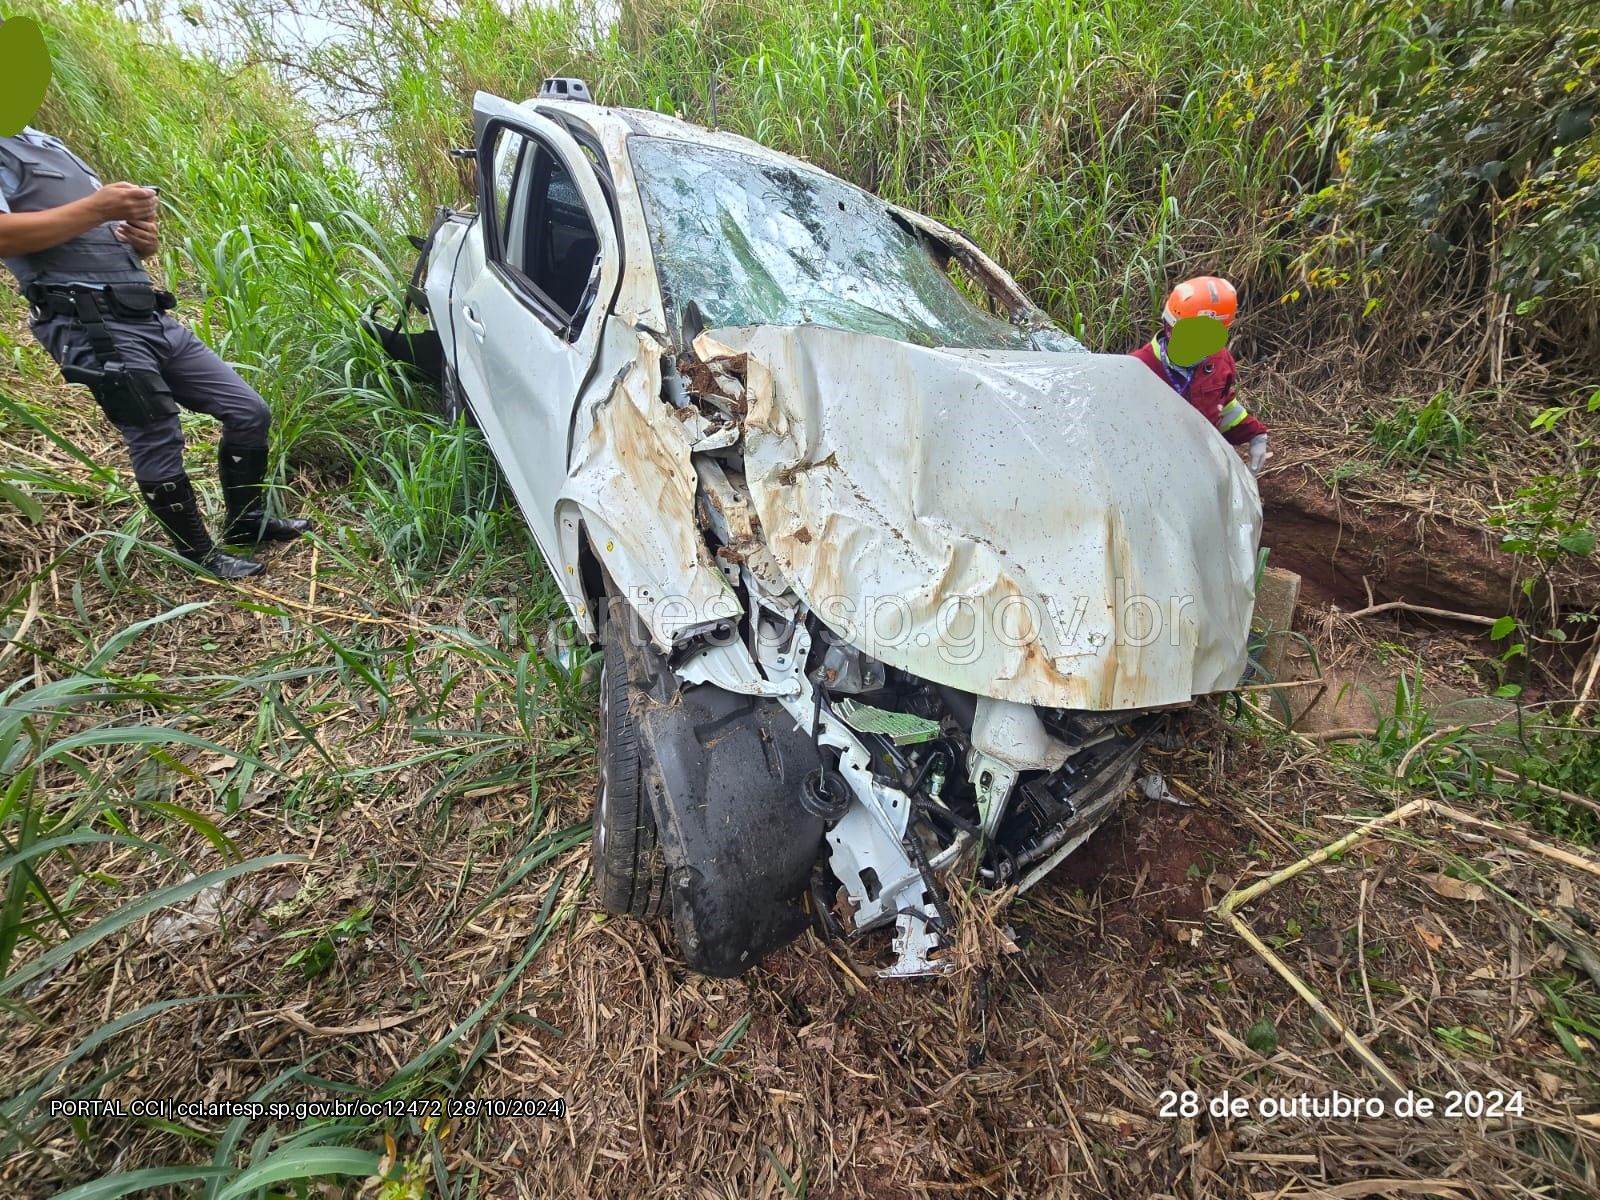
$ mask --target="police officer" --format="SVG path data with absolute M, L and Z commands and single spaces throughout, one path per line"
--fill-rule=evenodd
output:
M 225 552 L 210 536 L 183 464 L 179 406 L 220 419 L 219 471 L 227 512 L 221 543 L 236 547 L 297 538 L 310 529 L 309 521 L 268 516 L 265 491 L 270 413 L 264 400 L 190 330 L 167 315 L 174 302 L 170 293 L 156 289 L 142 262 L 158 248 L 157 190 L 120 181 L 106 185 L 59 140 L 29 126 L 16 135 L 0 137 L 0 255 L 31 306 L 31 330 L 72 382 L 86 383 L 125 441 L 142 496 L 181 554 L 219 578 L 238 579 L 261 573 L 262 563 Z

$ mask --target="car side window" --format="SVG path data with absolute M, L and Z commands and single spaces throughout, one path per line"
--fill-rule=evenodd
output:
M 520 180 L 527 141 L 525 136 L 512 129 L 503 128 L 498 131 L 493 151 L 491 185 L 491 206 L 495 216 L 497 235 L 503 239 L 509 227 L 518 190 L 526 191 L 525 178 Z
M 497 136 L 494 155 L 493 202 L 496 224 L 495 258 L 535 301 L 564 323 L 572 323 L 584 303 L 599 251 L 599 240 L 579 190 L 563 162 L 544 145 L 513 129 L 503 128 Z
M 524 271 L 531 281 L 553 304 L 560 314 L 569 320 L 577 314 L 599 252 L 599 241 L 576 184 L 564 164 L 545 147 L 538 148 L 533 175 L 533 202 L 525 233 Z

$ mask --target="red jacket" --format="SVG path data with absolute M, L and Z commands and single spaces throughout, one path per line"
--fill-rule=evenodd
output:
M 1153 341 L 1131 352 L 1218 429 L 1229 443 L 1238 445 L 1267 432 L 1267 426 L 1248 412 L 1235 397 L 1236 371 L 1234 358 L 1226 346 L 1197 364 L 1186 390 L 1161 360 Z

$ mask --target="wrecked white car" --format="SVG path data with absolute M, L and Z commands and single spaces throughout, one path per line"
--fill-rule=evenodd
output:
M 1197 413 L 1130 357 L 1088 353 L 1051 324 L 1002 270 L 961 234 L 751 141 L 647 112 L 595 106 L 578 80 L 552 80 L 528 103 L 476 97 L 478 213 L 444 213 L 425 245 L 417 290 L 442 344 L 444 397 L 469 406 L 566 598 L 580 638 L 603 648 L 593 863 L 597 902 L 614 913 L 670 913 L 684 959 L 706 974 L 736 974 L 816 920 L 851 933 L 894 926 L 892 976 L 938 971 L 953 928 L 946 888 L 956 878 L 1029 888 L 1082 843 L 1116 806 L 1165 710 L 1237 684 L 1245 664 L 1261 506 L 1250 474 Z

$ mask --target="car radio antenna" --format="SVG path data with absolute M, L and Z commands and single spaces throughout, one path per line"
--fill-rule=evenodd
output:
M 709 112 L 709 120 L 710 128 L 715 131 L 718 127 L 717 108 L 717 66 L 714 62 L 710 68 L 708 84 Z

